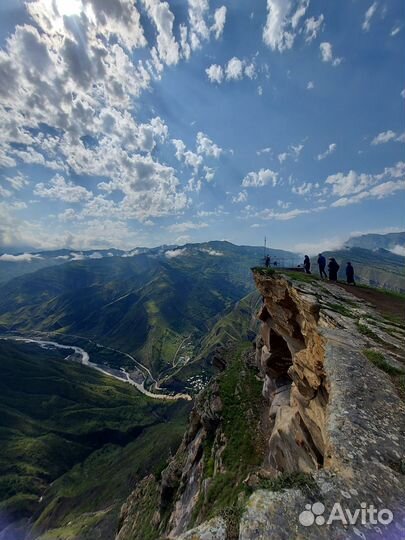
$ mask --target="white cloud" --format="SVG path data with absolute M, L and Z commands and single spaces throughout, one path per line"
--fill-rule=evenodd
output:
M 169 259 L 170 259 L 186 255 L 187 253 L 187 248 L 185 248 L 181 249 L 169 250 L 165 252 L 165 257 Z
M 71 181 L 66 181 L 64 177 L 58 174 L 56 174 L 50 181 L 48 185 L 41 182 L 35 185 L 34 194 L 41 197 L 73 203 L 77 203 L 92 198 L 93 193 L 82 186 L 75 184 Z
M 309 4 L 309 0 L 288 1 L 282 0 L 267 0 L 267 18 L 263 33 L 263 39 L 265 44 L 269 46 L 272 50 L 276 50 L 282 52 L 293 47 L 294 40 L 301 20 L 305 14 Z
M 288 149 L 288 151 L 284 152 L 281 153 L 277 156 L 280 163 L 281 164 L 289 158 L 290 158 L 296 161 L 298 160 L 301 153 L 304 148 L 304 144 L 300 144 L 296 145 L 291 145 Z
M 304 254 L 308 254 L 309 256 L 313 256 L 326 251 L 337 250 L 341 249 L 344 245 L 345 238 L 336 237 L 332 237 L 312 243 L 310 242 L 304 242 L 296 244 L 290 248 L 295 252 Z
M 314 89 L 315 86 L 313 81 L 309 81 L 307 85 L 307 90 L 311 90 Z
M 218 251 L 211 248 L 209 249 L 203 248 L 199 251 L 206 253 L 211 256 L 221 256 L 225 255 L 223 253 Z
M 389 250 L 393 253 L 397 255 L 399 255 L 405 257 L 405 246 L 399 245 L 395 245 L 393 249 Z
M 211 83 L 215 82 L 219 84 L 223 81 L 224 76 L 224 72 L 222 66 L 215 64 L 210 65 L 205 71 Z
M 334 67 L 340 65 L 344 58 L 340 57 L 334 57 L 332 44 L 328 42 L 322 42 L 320 45 L 320 49 L 322 61 L 327 63 L 331 63 Z
M 169 65 L 177 64 L 179 60 L 179 46 L 173 35 L 173 29 L 174 17 L 167 2 L 160 2 L 160 0 L 143 0 L 143 1 L 147 8 L 149 16 L 153 21 L 157 30 L 157 48 L 161 60 L 165 63 Z
M 272 148 L 270 147 L 264 147 L 264 148 L 257 150 L 256 153 L 258 155 L 267 154 L 271 154 L 272 152 Z
M 405 162 L 399 162 L 392 167 L 385 168 L 383 172 L 379 174 L 359 174 L 352 170 L 348 174 L 340 173 L 329 176 L 324 183 L 332 185 L 332 195 L 340 195 L 340 198 L 332 202 L 331 207 L 342 207 L 357 203 L 369 199 L 381 199 L 389 196 L 399 191 L 405 190 Z
M 365 14 L 363 23 L 362 24 L 362 29 L 365 31 L 369 31 L 371 25 L 371 21 L 376 11 L 378 6 L 378 2 L 375 1 L 367 10 Z
M 298 195 L 303 196 L 308 195 L 312 190 L 314 186 L 311 182 L 306 182 L 299 186 L 295 186 L 292 188 L 292 192 Z
M 245 77 L 247 77 L 251 80 L 257 78 L 256 67 L 254 60 L 250 61 L 236 57 L 233 57 L 223 66 L 216 64 L 210 65 L 205 71 L 211 83 L 221 84 L 224 80 L 231 81 L 237 81 L 241 80 Z
M 270 183 L 274 186 L 278 183 L 278 173 L 269 169 L 262 168 L 257 172 L 249 172 L 245 177 L 242 182 L 242 187 L 248 188 L 251 187 L 262 187 Z
M 262 96 L 263 94 L 263 88 L 260 84 L 257 88 L 257 92 L 259 96 Z
M 34 260 L 42 259 L 44 258 L 37 254 L 26 253 L 15 255 L 5 253 L 1 255 L 0 256 L 0 261 L 7 262 L 31 262 Z
M 223 149 L 213 142 L 207 135 L 202 132 L 197 133 L 196 143 L 197 153 L 203 155 L 217 159 L 220 157 L 223 152 Z
M 335 152 L 337 147 L 336 143 L 332 143 L 330 144 L 329 144 L 328 148 L 325 152 L 321 153 L 317 156 L 317 160 L 322 160 L 329 156 L 331 154 Z
M 316 38 L 322 29 L 324 21 L 324 15 L 322 14 L 317 18 L 313 17 L 306 19 L 304 28 L 305 38 L 306 42 L 310 43 Z
M 248 194 L 246 190 L 240 191 L 237 195 L 232 197 L 232 203 L 234 203 L 234 204 L 246 202 L 248 197 Z
M 214 16 L 214 23 L 211 27 L 211 31 L 214 32 L 216 40 L 220 38 L 223 32 L 226 20 L 227 8 L 224 6 L 222 6 L 216 10 Z
M 373 145 L 385 144 L 391 141 L 401 142 L 405 142 L 405 131 L 403 134 L 399 134 L 399 135 L 391 130 L 379 133 L 376 137 L 375 136 L 371 143 Z
M 400 26 L 395 26 L 390 33 L 390 36 L 393 37 L 395 36 L 401 31 L 402 27 Z
M 239 58 L 235 57 L 234 57 L 229 60 L 225 69 L 226 78 L 229 80 L 240 80 L 243 76 L 243 63 Z
M 405 89 L 403 89 L 400 94 L 403 99 L 405 99 Z
M 167 227 L 167 230 L 174 233 L 182 233 L 191 230 L 195 230 L 209 227 L 207 223 L 196 223 L 189 221 L 186 222 L 173 224 Z

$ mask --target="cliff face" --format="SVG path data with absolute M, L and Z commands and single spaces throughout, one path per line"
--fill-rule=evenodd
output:
M 159 481 L 152 477 L 144 480 L 146 486 L 139 486 L 124 509 L 118 540 L 133 540 L 139 538 L 217 539 L 318 538 L 347 538 L 353 534 L 365 538 L 394 536 L 405 525 L 403 507 L 405 496 L 405 391 L 404 326 L 382 317 L 378 312 L 338 286 L 309 280 L 299 275 L 294 278 L 258 270 L 254 275 L 257 287 L 264 300 L 258 315 L 262 323 L 255 350 L 227 351 L 223 356 L 224 371 L 199 396 L 190 419 L 190 424 L 181 446 Z M 393 523 L 388 524 L 357 521 L 351 525 L 338 520 L 328 525 L 324 521 L 336 503 L 353 512 L 373 505 L 378 509 L 389 509 L 394 515 Z M 149 510 L 150 537 L 138 532 Z M 145 491 L 151 493 L 149 509 L 145 510 Z M 320 519 L 308 526 L 316 518 L 311 509 L 315 509 Z

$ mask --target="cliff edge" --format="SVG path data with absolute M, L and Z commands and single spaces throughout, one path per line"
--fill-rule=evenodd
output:
M 405 381 L 404 324 L 385 315 L 339 286 L 317 281 L 300 274 L 284 274 L 256 268 L 254 278 L 263 301 L 258 316 L 262 324 L 253 349 L 250 344 L 223 350 L 222 371 L 197 398 L 183 442 L 160 478 L 148 477 L 138 486 L 123 509 L 117 540 L 176 538 L 180 540 L 319 538 L 403 538 L 405 534 Z

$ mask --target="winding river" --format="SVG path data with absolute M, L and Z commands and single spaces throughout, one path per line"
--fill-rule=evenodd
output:
M 55 348 L 72 351 L 74 352 L 66 357 L 68 361 L 73 354 L 78 358 L 81 364 L 94 369 L 106 375 L 127 383 L 135 387 L 143 394 L 151 398 L 155 399 L 175 401 L 180 399 L 191 400 L 192 398 L 187 394 L 180 393 L 172 395 L 152 392 L 145 388 L 145 380 L 149 375 L 155 383 L 155 387 L 158 387 L 157 383 L 148 369 L 137 361 L 129 354 L 116 351 L 127 356 L 133 361 L 137 368 L 137 373 L 143 378 L 142 382 L 136 382 L 124 368 L 120 368 L 120 376 L 113 373 L 95 363 L 90 361 L 90 355 L 83 348 L 73 345 L 66 345 L 53 341 L 17 336 L 1 336 L 0 339 L 16 341 L 27 343 L 32 343 L 44 348 Z M 97 344 L 98 346 L 115 351 L 114 349 Z

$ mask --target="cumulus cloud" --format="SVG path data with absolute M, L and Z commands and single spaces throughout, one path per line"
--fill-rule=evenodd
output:
M 238 81 L 246 77 L 250 79 L 254 79 L 257 77 L 255 61 L 249 61 L 236 57 L 232 57 L 227 63 L 222 66 L 217 64 L 210 65 L 205 71 L 210 82 L 220 84 L 225 80 L 230 81 Z
M 62 201 L 73 203 L 77 203 L 91 198 L 93 194 L 82 186 L 75 184 L 71 181 L 66 181 L 64 177 L 58 174 L 57 174 L 50 180 L 49 184 L 39 183 L 35 185 L 34 194 L 38 196 L 53 199 L 58 199 Z
M 331 154 L 335 152 L 337 147 L 336 143 L 331 143 L 325 152 L 321 153 L 317 156 L 317 160 L 322 160 L 329 156 Z
M 14 255 L 5 253 L 1 255 L 0 256 L 0 261 L 7 262 L 32 262 L 33 260 L 44 259 L 39 254 L 23 253 L 24 254 Z
M 246 202 L 248 197 L 248 194 L 246 190 L 243 190 L 236 195 L 231 198 L 233 204 L 234 202 L 234 204 Z
M 219 84 L 223 81 L 224 76 L 224 72 L 222 66 L 215 64 L 210 65 L 205 71 L 211 83 L 215 82 Z
M 278 173 L 269 169 L 262 168 L 257 172 L 249 172 L 244 178 L 242 182 L 242 187 L 249 188 L 253 187 L 255 188 L 264 186 L 268 184 L 276 185 L 278 181 Z
M 389 250 L 393 253 L 397 255 L 399 255 L 405 257 L 405 246 L 399 245 L 395 245 L 393 249 Z
M 331 43 L 327 42 L 322 42 L 320 45 L 320 49 L 322 61 L 326 63 L 330 63 L 335 67 L 339 65 L 340 65 L 344 58 L 340 57 L 335 57 L 333 54 L 333 47 Z
M 305 14 L 309 5 L 309 0 L 288 1 L 282 0 L 267 0 L 267 17 L 265 26 L 263 32 L 263 42 L 273 50 L 277 50 L 281 52 L 292 48 L 302 18 Z
M 370 31 L 371 21 L 376 11 L 378 6 L 378 2 L 376 1 L 375 0 L 366 11 L 362 25 L 362 29 L 365 31 Z
M 307 90 L 311 90 L 314 89 L 315 86 L 313 81 L 309 81 L 307 85 Z
M 207 135 L 202 132 L 197 133 L 196 143 L 197 153 L 203 155 L 217 159 L 220 157 L 223 152 L 223 149 L 213 142 Z
M 345 174 L 341 172 L 328 176 L 325 183 L 331 185 L 332 189 L 332 195 L 337 195 L 341 197 L 331 203 L 331 207 L 342 207 L 357 203 L 369 199 L 381 199 L 389 196 L 399 191 L 405 190 L 405 162 L 399 162 L 392 167 L 385 168 L 383 172 L 378 174 L 372 174 L 358 173 L 352 170 Z
M 214 24 L 212 25 L 210 30 L 215 33 L 214 34 L 216 39 L 220 38 L 223 32 L 226 20 L 227 8 L 224 6 L 222 6 L 216 10 L 214 14 Z

